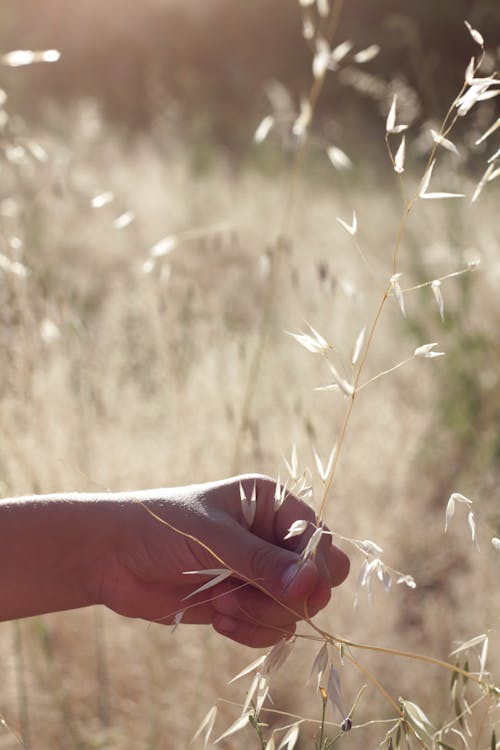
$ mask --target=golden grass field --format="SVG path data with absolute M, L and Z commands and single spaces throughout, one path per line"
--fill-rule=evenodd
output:
M 185 142 L 145 136 L 126 144 L 89 107 L 38 131 L 24 130 L 17 137 L 26 152 L 4 161 L 0 204 L 2 255 L 24 265 L 0 267 L 0 446 L 0 490 L 4 496 L 41 492 L 151 488 L 220 478 L 240 470 L 286 475 L 282 459 L 297 445 L 300 466 L 314 468 L 312 445 L 325 458 L 339 432 L 346 405 L 341 394 L 313 390 L 329 381 L 328 369 L 287 335 L 313 324 L 348 360 L 360 329 L 370 322 L 391 271 L 391 256 L 404 205 L 389 163 L 371 173 L 368 164 L 354 176 L 305 166 L 293 210 L 283 215 L 288 183 L 287 170 L 265 173 L 252 166 L 252 157 L 237 163 L 211 149 L 209 168 L 198 169 Z M 417 345 L 433 341 L 453 357 L 415 360 L 365 389 L 358 397 L 326 515 L 330 527 L 345 537 L 373 540 L 383 548 L 386 563 L 416 578 L 416 590 L 395 584 L 388 596 L 376 580 L 371 607 L 363 590 L 353 608 L 362 556 L 340 541 L 352 558 L 351 576 L 318 620 L 332 632 L 359 642 L 421 652 L 446 660 L 455 643 L 498 627 L 498 556 L 489 539 L 499 531 L 497 438 L 498 392 L 499 255 L 498 190 L 492 184 L 477 202 L 417 202 L 401 247 L 402 286 L 407 287 L 465 268 L 474 257 L 482 259 L 478 271 L 442 282 L 446 319 L 442 325 L 430 288 L 405 294 L 408 317 L 404 320 L 394 299 L 388 300 L 367 365 L 366 379 L 410 356 Z M 0 625 L 2 677 L 0 747 L 39 749 L 167 750 L 186 747 L 202 717 L 217 699 L 242 703 L 246 686 L 225 683 L 256 655 L 198 626 L 180 626 L 177 632 L 91 608 Z M 401 695 L 418 703 L 438 726 L 449 712 L 449 674 L 397 657 L 356 652 L 396 699 Z M 302 641 L 275 681 L 274 708 L 318 720 L 322 705 L 305 679 L 317 646 Z M 287 241 L 272 292 L 271 314 L 248 419 L 235 461 L 235 446 L 270 281 L 268 252 L 281 229 Z M 474 499 L 482 551 L 473 548 L 464 509 L 459 507 L 447 537 L 443 536 L 445 504 L 454 490 Z M 391 711 L 370 686 L 359 708 L 359 722 L 387 718 Z M 345 738 L 344 746 L 376 748 L 385 735 L 384 725 L 372 725 Z M 350 222 L 353 208 L 359 217 L 358 240 L 372 268 L 369 272 L 337 217 Z M 343 677 L 347 705 L 367 678 L 346 664 Z M 149 251 L 162 237 L 175 235 L 175 249 L 148 267 Z M 249 728 L 219 745 L 225 748 L 259 747 Z M 222 701 L 219 734 L 237 717 L 238 709 Z M 442 182 L 459 182 L 451 156 L 445 155 Z M 115 200 L 97 209 L 91 205 L 92 197 L 112 190 Z M 498 635 L 491 633 L 490 667 L 498 669 Z M 134 220 L 121 229 L 112 223 L 128 211 Z M 312 728 L 296 747 L 313 748 Z M 46 158 L 33 157 L 32 142 L 44 147 Z M 470 197 L 474 183 L 466 175 L 460 181 Z M 408 170 L 407 185 L 415 186 L 420 173 Z M 486 735 L 473 748 L 489 746 Z M 441 410 L 447 397 L 448 423 Z

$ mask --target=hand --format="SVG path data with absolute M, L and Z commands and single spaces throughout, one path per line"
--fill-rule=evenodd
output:
M 114 544 L 101 563 L 98 600 L 120 614 L 170 624 L 181 611 L 183 623 L 211 623 L 215 630 L 240 643 L 256 647 L 272 645 L 286 634 L 293 634 L 297 620 L 313 616 L 329 602 L 332 587 L 340 584 L 348 575 L 349 561 L 346 555 L 333 545 L 329 535 L 323 536 L 313 559 L 299 566 L 299 554 L 314 530 L 315 514 L 307 505 L 290 495 L 278 511 L 274 510 L 275 481 L 262 476 L 247 475 L 213 483 L 137 493 L 125 502 L 125 513 L 117 517 Z M 201 575 L 185 575 L 186 571 L 228 568 L 235 572 L 230 578 L 188 599 L 188 595 L 210 579 Z M 250 530 L 243 516 L 240 498 L 240 480 L 248 499 L 256 487 L 256 515 Z M 288 528 L 299 518 L 309 522 L 309 528 L 300 536 L 284 541 Z

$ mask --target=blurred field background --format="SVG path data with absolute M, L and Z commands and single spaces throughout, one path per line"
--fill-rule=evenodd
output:
M 4 0 L 0 8 L 0 53 L 16 49 L 59 49 L 60 62 L 16 68 L 2 67 L 0 214 L 0 489 L 2 496 L 75 490 L 149 488 L 217 479 L 237 471 L 284 472 L 283 459 L 296 444 L 301 466 L 314 466 L 312 446 L 326 458 L 338 433 L 345 406 L 340 394 L 313 391 L 329 381 L 328 371 L 284 332 L 302 330 L 306 319 L 349 358 L 357 334 L 371 318 L 391 271 L 391 253 L 404 204 L 384 146 L 384 122 L 393 94 L 398 93 L 401 120 L 411 125 L 406 180 L 415 189 L 431 145 L 427 130 L 440 121 L 461 84 L 467 61 L 476 51 L 462 20 L 466 18 L 485 34 L 490 70 L 499 64 L 500 14 L 497 1 L 348 3 L 335 41 L 352 40 L 357 50 L 379 43 L 381 54 L 364 67 L 347 61 L 327 79 L 291 209 L 285 210 L 295 152 L 282 127 L 258 147 L 251 141 L 259 121 L 273 109 L 296 110 L 311 83 L 311 51 L 302 38 L 300 7 L 289 0 L 95 2 Z M 384 561 L 417 579 L 415 591 L 396 585 L 388 596 L 375 587 L 371 607 L 362 591 L 357 610 L 353 606 L 361 558 L 353 553 L 351 577 L 319 620 L 332 631 L 355 640 L 424 652 L 446 659 L 454 643 L 498 627 L 498 557 L 488 540 L 500 531 L 499 250 L 498 187 L 492 182 L 474 205 L 469 201 L 485 160 L 499 141 L 472 146 L 499 112 L 493 99 L 461 123 L 455 140 L 462 155 L 441 154 L 438 179 L 445 188 L 468 194 L 464 202 L 420 202 L 412 214 L 400 257 L 406 287 L 439 277 L 481 259 L 478 271 L 443 283 L 444 325 L 429 288 L 406 295 L 406 320 L 393 300 L 384 314 L 367 370 L 367 377 L 398 363 L 422 343 L 438 340 L 444 359 L 415 361 L 360 393 L 327 517 L 330 526 L 344 536 L 374 540 L 384 548 Z M 2 671 L 0 747 L 158 750 L 185 747 L 204 714 L 218 698 L 241 703 L 245 687 L 225 682 L 256 655 L 192 625 L 177 631 L 124 619 L 96 608 L 1 625 L 0 646 Z M 448 675 L 401 660 L 367 656 L 365 660 L 392 694 L 415 700 L 438 723 L 448 712 Z M 315 648 L 301 642 L 272 691 L 275 708 L 319 719 L 320 701 L 304 683 Z M 473 548 L 462 507 L 443 538 L 444 508 L 453 490 L 476 500 L 481 553 Z M 281 235 L 283 246 L 257 379 L 252 369 L 271 281 L 270 252 Z M 385 731 L 373 726 L 345 737 L 344 746 L 377 747 Z M 360 243 L 374 270 L 370 275 L 337 217 L 348 222 L 357 210 Z M 390 715 L 372 689 L 359 710 L 365 721 Z M 352 159 L 351 169 L 336 171 L 324 152 L 333 143 Z M 346 666 L 344 691 L 349 704 L 363 679 Z M 220 745 L 225 748 L 258 747 L 249 730 Z M 220 732 L 237 716 L 237 708 L 221 703 Z M 248 419 L 241 426 L 242 410 L 250 388 L 253 395 Z M 492 633 L 491 660 L 498 669 L 498 638 Z M 169 253 L 157 258 L 150 251 L 162 241 Z

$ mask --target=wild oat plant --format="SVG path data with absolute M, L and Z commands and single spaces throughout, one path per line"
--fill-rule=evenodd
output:
M 325 750 L 340 741 L 350 742 L 346 735 L 370 726 L 370 746 L 443 748 L 495 748 L 500 692 L 487 665 L 490 632 L 476 635 L 450 649 L 450 662 L 385 646 L 354 642 L 348 637 L 328 632 L 306 617 L 309 632 L 284 636 L 272 649 L 239 672 L 230 683 L 246 678 L 251 680 L 235 722 L 214 740 L 215 745 L 251 726 L 256 734 L 256 746 L 266 750 L 290 750 L 299 746 L 302 727 L 309 723 L 315 724 L 314 749 Z M 300 467 L 295 445 L 289 460 L 284 460 L 285 481 L 279 474 L 276 481 L 275 506 L 277 510 L 291 492 L 306 500 L 316 511 L 316 525 L 300 520 L 293 523 L 284 539 L 304 536 L 301 560 L 312 558 L 324 534 L 351 546 L 362 562 L 358 575 L 358 597 L 364 590 L 371 599 L 373 583 L 378 580 L 387 594 L 400 584 L 414 590 L 418 585 L 411 574 L 396 570 L 382 558 L 383 549 L 374 540 L 346 538 L 338 531 L 328 531 L 323 522 L 326 506 L 333 499 L 335 478 L 357 400 L 366 387 L 418 359 L 431 360 L 445 356 L 438 343 L 422 341 L 409 356 L 369 378 L 364 375 L 382 315 L 394 301 L 404 317 L 406 300 L 417 290 L 429 289 L 443 323 L 446 315 L 443 288 L 464 274 L 473 273 L 479 264 L 475 259 L 445 275 L 415 284 L 407 284 L 400 269 L 401 248 L 410 216 L 425 201 L 478 201 L 483 190 L 500 174 L 500 150 L 492 151 L 480 179 L 470 196 L 444 188 L 439 173 L 440 156 L 446 151 L 459 155 L 452 133 L 475 106 L 500 94 L 500 77 L 485 64 L 485 44 L 482 34 L 465 20 L 466 27 L 479 51 L 466 66 L 463 84 L 438 128 L 429 128 L 430 151 L 421 180 L 416 186 L 404 178 L 407 143 L 411 143 L 411 129 L 399 116 L 397 92 L 393 96 L 386 118 L 385 141 L 389 158 L 400 185 L 403 209 L 390 257 L 390 270 L 372 318 L 368 319 L 353 342 L 349 358 L 308 322 L 301 332 L 287 332 L 297 343 L 317 358 L 330 377 L 328 384 L 318 385 L 317 390 L 337 392 L 344 405 L 344 416 L 339 435 L 325 461 L 313 449 L 315 469 Z M 343 3 L 318 0 L 300 0 L 303 16 L 303 35 L 313 49 L 311 90 L 292 119 L 274 113 L 266 116 L 255 130 L 255 142 L 262 143 L 275 127 L 296 145 L 296 157 L 282 227 L 293 204 L 296 179 L 303 153 L 309 144 L 314 111 L 326 75 L 338 72 L 345 60 L 361 66 L 376 57 L 380 48 L 376 45 L 357 51 L 349 40 L 333 46 Z M 367 651 L 383 653 L 388 658 L 419 661 L 450 673 L 450 716 L 440 725 L 435 725 L 422 706 L 396 694 L 363 664 L 362 654 Z M 271 703 L 273 675 L 290 656 L 298 637 L 318 643 L 307 684 L 318 693 L 319 716 L 313 719 L 290 714 Z M 443 508 L 445 534 L 459 506 L 464 506 L 472 544 L 479 548 L 474 501 L 457 491 L 452 493 Z M 380 281 L 380 270 L 370 262 L 370 253 L 358 240 L 358 217 L 355 209 L 350 217 L 337 217 L 375 284 Z M 218 707 L 212 706 L 193 737 L 207 745 L 213 735 Z M 349 705 L 343 699 L 343 675 L 350 666 L 358 671 L 359 687 Z M 387 703 L 382 718 L 363 719 L 363 708 L 374 700 L 368 696 L 375 689 Z M 216 558 L 222 567 L 209 571 L 197 571 L 214 576 L 197 591 L 205 591 L 230 576 L 243 577 Z M 337 145 L 329 145 L 325 151 L 336 170 L 350 169 L 353 160 Z M 256 501 L 255 490 L 249 498 L 241 487 L 242 510 L 248 526 L 252 526 Z M 262 331 L 251 373 L 256 378 L 272 301 L 264 313 Z M 487 141 L 500 126 L 499 117 L 473 142 L 476 147 Z M 273 248 L 275 267 L 287 238 L 280 232 Z M 241 425 L 247 420 L 252 394 L 247 394 Z M 277 272 L 270 282 L 269 301 L 276 292 Z M 500 551 L 500 538 L 491 537 L 491 546 Z M 326 722 L 329 704 L 337 721 Z M 265 582 L 246 581 L 266 592 Z M 320 493 L 314 491 L 315 479 L 319 479 Z
M 378 644 L 359 642 L 329 631 L 307 617 L 299 635 L 284 633 L 279 643 L 230 679 L 230 685 L 250 680 L 240 699 L 230 687 L 235 718 L 231 726 L 215 730 L 218 708 L 214 705 L 203 719 L 193 739 L 194 746 L 259 747 L 263 750 L 291 750 L 300 746 L 324 750 L 338 743 L 356 743 L 358 734 L 372 747 L 459 750 L 495 750 L 500 692 L 488 667 L 488 647 L 495 634 L 487 631 L 451 645 L 449 662 L 424 654 L 411 653 L 383 642 L 383 633 Z M 308 322 L 302 330 L 286 333 L 318 361 L 318 389 L 339 400 L 334 409 L 343 409 L 340 431 L 327 456 L 321 456 L 313 446 L 314 468 L 302 468 L 295 445 L 276 479 L 275 506 L 277 510 L 291 492 L 307 501 L 317 511 L 314 525 L 298 519 L 290 528 L 285 538 L 303 538 L 301 560 L 312 558 L 323 535 L 332 533 L 334 540 L 351 548 L 354 561 L 360 560 L 356 598 L 371 598 L 376 586 L 387 595 L 400 587 L 419 591 L 411 572 L 395 570 L 383 555 L 383 549 L 375 540 L 350 538 L 325 526 L 326 509 L 335 499 L 336 479 L 357 404 L 374 383 L 419 360 L 433 360 L 446 356 L 437 342 L 423 340 L 399 362 L 390 362 L 375 375 L 366 375 L 370 355 L 376 349 L 378 328 L 383 315 L 406 315 L 407 302 L 417 290 L 428 291 L 441 321 L 446 321 L 446 290 L 460 278 L 477 271 L 475 259 L 445 274 L 415 283 L 407 282 L 400 263 L 410 217 L 426 203 L 445 201 L 476 203 L 500 172 L 500 150 L 491 149 L 481 179 L 472 190 L 448 189 L 446 179 L 456 184 L 459 177 L 442 164 L 447 153 L 458 154 L 453 132 L 461 131 L 462 149 L 491 143 L 500 125 L 498 117 L 470 142 L 463 124 L 470 112 L 499 93 L 500 79 L 492 70 L 481 32 L 464 22 L 478 51 L 465 68 L 464 83 L 439 126 L 428 130 L 428 158 L 418 185 L 405 173 L 406 153 L 412 153 L 412 131 L 402 116 L 397 91 L 387 107 L 385 137 L 388 156 L 401 192 L 402 210 L 385 271 L 360 239 L 358 211 L 336 218 L 349 237 L 373 289 L 381 289 L 376 308 L 353 339 L 350 354 Z M 240 466 L 243 440 L 249 424 L 255 389 L 269 337 L 274 302 L 279 292 L 280 274 L 288 261 L 287 226 L 296 207 L 300 171 L 308 148 L 318 147 L 311 134 L 316 107 L 326 76 L 341 74 L 345 63 L 355 67 L 369 64 L 380 52 L 377 45 L 357 50 L 351 41 L 334 42 L 342 12 L 342 0 L 300 0 L 304 38 L 312 49 L 312 87 L 295 113 L 291 101 L 266 116 L 254 132 L 257 145 L 276 134 L 294 153 L 284 209 L 270 245 L 268 283 L 263 302 L 259 333 L 250 363 L 237 426 L 233 467 Z M 373 653 L 402 663 L 401 672 L 416 660 L 429 668 L 430 681 L 436 680 L 436 670 L 449 675 L 449 716 L 437 726 L 431 706 L 422 706 L 395 691 L 364 660 Z M 302 639 L 315 647 L 303 689 L 317 694 L 318 715 L 302 717 L 273 702 L 273 679 L 280 668 L 292 670 L 294 646 Z M 175 248 L 185 242 L 228 233 L 227 225 L 216 224 L 164 237 L 153 245 L 141 268 L 144 275 L 154 274 Z M 451 524 L 466 522 L 473 550 L 486 535 L 478 530 L 476 502 L 457 490 L 441 502 L 444 533 Z M 213 552 L 214 566 L 209 570 L 185 572 L 209 578 L 192 595 L 185 608 L 216 594 L 216 585 L 230 577 L 267 593 L 265 582 L 248 580 Z M 37 52 L 20 50 L 3 55 L 2 64 L 13 67 L 58 61 L 56 50 Z M 18 138 L 5 148 L 9 163 L 23 162 L 27 150 L 40 162 L 48 156 L 33 140 Z M 337 171 L 350 170 L 353 161 L 338 144 L 325 144 L 325 156 Z M 30 271 L 11 255 L 1 254 L 0 271 L 22 279 Z M 241 506 L 246 523 L 251 528 L 258 497 L 241 486 Z M 51 319 L 42 320 L 41 335 L 46 345 L 61 335 Z M 126 209 L 114 219 L 114 230 L 124 230 L 134 222 L 134 212 Z M 93 196 L 92 206 L 99 210 L 115 200 L 112 191 Z M 174 615 L 173 629 L 182 624 L 183 610 Z M 500 553 L 500 540 L 493 535 L 491 546 Z M 434 696 L 441 707 L 444 699 Z

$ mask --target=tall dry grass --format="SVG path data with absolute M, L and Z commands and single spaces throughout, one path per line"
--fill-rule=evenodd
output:
M 3 494 L 165 486 L 219 478 L 233 470 L 235 438 L 240 434 L 237 469 L 277 473 L 295 443 L 301 465 L 313 466 L 312 445 L 324 458 L 341 428 L 345 405 L 338 394 L 314 391 L 329 375 L 283 331 L 301 331 L 306 319 L 348 357 L 358 332 L 370 317 L 391 272 L 392 244 L 402 210 L 401 195 L 390 183 L 390 164 L 378 188 L 340 173 L 317 177 L 307 169 L 285 227 L 288 239 L 274 287 L 268 335 L 243 433 L 240 418 L 269 286 L 271 233 L 284 204 L 281 178 L 215 158 L 211 170 L 196 174 L 187 145 L 144 137 L 130 146 L 114 135 L 91 108 L 84 108 L 39 132 L 22 123 L 4 134 L 5 155 L 0 208 L 3 265 L 1 269 L 0 344 L 4 353 L 0 379 L 0 481 Z M 487 542 L 498 527 L 498 468 L 490 453 L 496 426 L 483 417 L 484 430 L 465 458 L 458 438 L 444 421 L 439 406 L 458 376 L 443 361 L 416 360 L 360 393 L 340 461 L 333 500 L 324 519 L 343 537 L 376 540 L 389 564 L 416 577 L 417 589 L 374 590 L 371 606 L 361 590 L 357 609 L 352 606 L 363 556 L 354 554 L 352 575 L 317 621 L 329 631 L 359 641 L 431 654 L 446 660 L 454 642 L 494 629 L 498 620 L 498 554 Z M 2 625 L 0 635 L 4 669 L 0 708 L 7 725 L 0 733 L 0 746 L 42 748 L 185 748 L 204 712 L 218 697 L 241 704 L 243 688 L 225 683 L 253 655 L 202 628 L 182 626 L 173 636 L 166 627 L 124 620 L 108 612 L 84 610 Z M 496 349 L 498 254 L 497 196 L 492 185 L 475 205 L 419 204 L 411 216 L 401 251 L 401 269 L 409 286 L 453 272 L 478 256 L 483 262 L 470 278 L 443 282 L 446 318 L 443 327 L 429 288 L 406 295 L 407 318 L 403 320 L 395 300 L 389 300 L 366 371 L 367 379 L 412 354 L 423 331 L 446 352 L 479 339 L 485 343 L 470 388 L 475 400 L 496 403 L 498 353 Z M 363 660 L 384 685 L 424 707 L 437 726 L 448 715 L 448 675 L 425 665 L 372 653 Z M 310 668 L 312 646 L 302 642 L 273 690 L 275 708 L 318 720 L 322 704 L 312 689 L 304 690 L 304 675 Z M 447 538 L 442 537 L 446 500 L 454 490 L 477 500 L 481 554 L 474 549 L 460 507 Z M 356 207 L 360 240 L 374 273 L 368 271 L 336 217 L 348 220 Z M 363 704 L 364 722 L 388 717 L 389 711 L 371 687 Z M 384 736 L 383 726 L 369 726 L 349 735 L 354 746 L 376 745 Z M 172 251 L 152 262 L 149 250 L 164 237 L 177 237 Z M 346 667 L 343 688 L 348 703 L 360 685 L 360 675 Z M 225 741 L 225 747 L 253 746 L 251 733 Z M 91 200 L 107 190 L 115 195 L 111 203 L 95 209 Z M 223 702 L 221 727 L 233 721 L 237 708 Z M 495 633 L 491 633 L 491 669 L 498 669 Z M 301 747 L 312 747 L 314 728 L 304 731 Z M 449 159 L 445 177 L 456 180 L 457 166 Z M 470 195 L 474 184 L 461 176 Z M 480 736 L 474 748 L 488 745 Z

